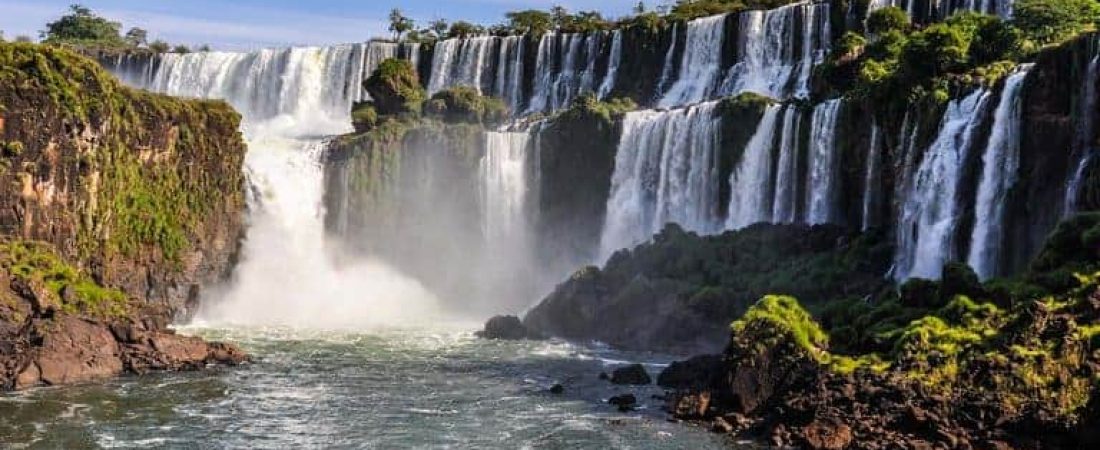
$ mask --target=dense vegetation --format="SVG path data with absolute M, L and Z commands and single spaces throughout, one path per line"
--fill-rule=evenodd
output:
M 1024 0 L 1016 3 L 1014 17 L 1007 22 L 997 17 L 967 11 L 956 13 L 942 22 L 922 27 L 912 24 L 907 13 L 896 6 L 880 9 L 869 14 L 862 34 L 851 30 L 840 37 L 829 61 L 822 69 L 830 89 L 873 101 L 879 108 L 903 108 L 911 103 L 927 100 L 944 103 L 954 89 L 978 83 L 994 84 L 1019 63 L 1032 59 L 1038 50 L 1045 46 L 1058 44 L 1092 28 L 1100 16 L 1100 4 L 1092 0 Z
M 192 51 L 187 45 L 172 45 L 162 40 L 148 41 L 149 31 L 138 27 L 133 27 L 122 33 L 122 24 L 96 14 L 93 10 L 80 4 L 74 4 L 69 7 L 68 12 L 46 25 L 46 29 L 40 33 L 41 42 L 45 44 L 69 46 L 85 49 L 91 49 L 103 51 L 136 51 L 143 50 L 158 53 L 188 53 Z M 32 38 L 28 36 L 18 36 L 15 42 L 32 42 Z M 209 45 L 202 45 L 198 51 L 210 51 Z M 3 42 L 3 33 L 0 31 L 0 42 Z

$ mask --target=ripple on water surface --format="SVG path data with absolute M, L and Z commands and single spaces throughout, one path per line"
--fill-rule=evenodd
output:
M 43 389 L 0 396 L 0 442 L 19 448 L 442 448 L 727 448 L 731 443 L 696 428 L 668 423 L 652 395 L 660 392 L 655 388 L 620 388 L 598 380 L 595 375 L 619 361 L 647 361 L 654 372 L 669 361 L 660 355 L 618 352 L 598 346 L 587 347 L 558 342 L 503 342 L 475 340 L 470 333 L 450 330 L 382 330 L 364 333 L 278 329 L 243 329 L 190 328 L 186 332 L 241 344 L 258 359 L 254 364 L 236 368 L 221 368 L 199 373 L 165 374 L 126 378 L 105 384 Z M 640 412 L 622 415 L 599 401 L 626 391 L 635 393 L 644 406 Z M 544 392 L 554 382 L 566 385 L 566 394 L 557 397 Z

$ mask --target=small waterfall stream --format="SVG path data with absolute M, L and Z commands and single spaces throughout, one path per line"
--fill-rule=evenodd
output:
M 991 93 L 981 88 L 961 100 L 954 100 L 948 105 L 935 140 L 923 157 L 902 197 L 897 227 L 897 245 L 894 277 L 900 281 L 915 277 L 935 279 L 939 277 L 945 263 L 956 259 L 955 248 L 956 229 L 959 217 L 959 185 L 963 170 L 962 165 L 971 149 L 977 127 L 981 124 Z
M 975 209 L 975 224 L 967 261 L 981 279 L 986 280 L 999 274 L 999 257 L 1004 241 L 1004 228 L 1006 197 L 1011 187 L 1016 182 L 1020 161 L 1020 136 L 1022 101 L 1021 95 L 1023 83 L 1032 66 L 1023 66 L 1006 79 L 999 103 L 995 111 L 992 131 L 982 157 L 982 172 Z
M 769 187 L 772 173 L 772 150 L 775 140 L 776 124 L 782 105 L 768 105 L 759 123 L 754 134 L 748 143 L 737 167 L 730 176 L 731 195 L 726 222 L 726 229 L 740 229 L 756 223 L 772 221 L 772 206 L 773 198 Z
M 839 218 L 836 210 L 838 199 L 839 157 L 836 146 L 836 131 L 837 119 L 842 103 L 838 98 L 820 104 L 814 109 L 810 146 L 809 171 L 809 194 L 807 198 L 807 222 L 811 224 L 833 223 Z
M 689 22 L 687 26 L 686 43 L 677 81 L 671 86 L 660 101 L 658 106 L 667 108 L 699 102 L 710 97 L 714 91 L 721 69 L 721 58 L 726 16 L 721 15 L 696 19 Z
M 625 118 L 617 154 L 601 244 L 602 255 L 609 256 L 615 251 L 645 241 L 669 222 L 676 222 L 686 229 L 703 233 L 715 232 L 720 226 L 717 209 L 718 183 L 716 152 L 719 137 L 717 120 L 714 116 L 716 101 L 677 110 L 663 111 L 650 110 L 628 113 Z

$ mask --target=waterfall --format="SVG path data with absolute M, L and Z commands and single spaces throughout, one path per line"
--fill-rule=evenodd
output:
M 992 131 L 982 157 L 982 172 L 975 209 L 975 225 L 972 236 L 968 262 L 980 278 L 985 280 L 998 275 L 998 263 L 1003 242 L 1004 216 L 1008 191 L 1016 181 L 1020 162 L 1020 136 L 1022 105 L 1021 94 L 1023 83 L 1032 66 L 1024 65 L 1006 79 L 999 104 L 995 111 Z
M 988 91 L 981 89 L 960 100 L 950 102 L 942 120 L 938 136 L 926 152 L 903 197 L 898 219 L 895 279 L 902 280 L 916 277 L 934 279 L 939 277 L 944 264 L 955 259 L 955 235 L 959 214 L 959 184 L 964 170 L 962 166 L 967 158 L 977 128 L 981 123 L 984 116 L 983 112 L 990 96 Z
M 836 149 L 836 127 L 838 115 L 842 102 L 839 98 L 819 104 L 815 109 L 813 115 L 810 148 L 809 171 L 809 193 L 807 201 L 807 221 L 811 224 L 831 223 L 837 220 L 837 205 L 839 193 L 837 186 L 839 175 L 839 156 Z
M 525 206 L 527 194 L 527 149 L 531 139 L 530 134 L 526 132 L 513 132 L 498 131 L 486 133 L 486 150 L 479 163 L 479 171 L 483 232 L 489 241 L 512 241 L 526 232 L 525 217 Z
M 671 107 L 699 102 L 710 97 L 714 92 L 721 68 L 724 27 L 726 16 L 722 15 L 696 19 L 688 23 L 686 42 L 679 73 L 677 80 L 659 102 L 660 107 Z
M 609 257 L 614 251 L 642 242 L 657 232 L 667 223 L 674 222 L 691 231 L 710 233 L 720 228 L 717 207 L 718 192 L 717 151 L 719 136 L 718 121 L 714 115 L 717 102 L 709 102 L 682 109 L 667 111 L 648 110 L 628 113 L 623 122 L 623 131 L 618 148 L 601 244 L 602 254 Z
M 249 149 L 244 164 L 254 196 L 250 197 L 250 227 L 233 283 L 204 303 L 200 319 L 244 324 L 331 327 L 357 327 L 428 318 L 436 308 L 436 299 L 418 284 L 382 264 L 369 261 L 336 265 L 326 244 L 322 202 L 323 178 L 320 159 L 326 146 L 323 136 L 350 132 L 350 107 L 363 94 L 356 84 L 373 62 L 368 57 L 391 49 L 373 44 L 259 50 L 251 53 L 210 52 L 162 55 L 155 73 L 138 86 L 175 96 L 225 99 L 243 114 L 242 128 Z
M 882 132 L 877 122 L 872 121 L 870 141 L 866 158 L 861 231 L 868 231 L 874 224 L 877 212 L 881 177 L 881 164 Z
M 606 33 L 573 34 L 551 34 L 543 35 L 540 41 L 535 72 L 535 84 L 528 112 L 531 113 L 557 110 L 567 108 L 575 98 L 584 93 L 595 93 L 597 88 L 596 83 L 596 68 Z
M 523 65 L 525 53 L 524 37 L 519 36 L 500 38 L 500 47 L 497 65 L 497 74 L 495 80 L 494 95 L 505 101 L 511 111 L 518 111 L 524 98 L 522 93 L 524 76 Z
M 740 229 L 756 223 L 772 221 L 771 196 L 769 186 L 772 170 L 772 150 L 775 139 L 775 127 L 781 105 L 769 105 L 765 111 L 754 134 L 748 143 L 735 170 L 731 174 L 729 182 L 731 190 L 726 229 Z
M 446 89 L 462 86 L 475 89 L 480 93 L 486 93 L 493 86 L 492 79 L 486 79 L 486 74 L 491 74 L 493 61 L 494 51 L 500 38 L 485 36 L 444 40 L 436 44 L 433 56 L 431 75 L 428 85 L 428 94 L 432 95 Z
M 776 190 L 773 208 L 773 220 L 777 223 L 792 223 L 796 222 L 799 185 L 799 141 L 801 120 L 802 114 L 797 105 L 787 105 L 784 110 L 782 132 L 778 164 L 776 174 Z
M 806 98 L 809 93 L 809 80 L 814 67 L 823 61 L 828 52 L 830 42 L 829 3 L 798 3 L 771 10 L 748 11 L 740 15 L 739 60 L 729 71 L 722 85 L 721 94 L 730 95 L 748 91 L 780 99 L 792 97 Z
M 675 56 L 677 49 L 677 41 L 678 37 L 679 23 L 674 23 L 671 32 L 671 40 L 663 62 L 661 75 L 657 85 L 656 97 L 660 98 L 665 92 L 673 78 L 673 73 L 675 65 Z
M 1067 181 L 1063 209 L 1065 218 L 1071 216 L 1077 212 L 1079 198 L 1086 173 L 1098 150 L 1095 147 L 1095 123 L 1097 100 L 1097 84 L 1100 80 L 1100 41 L 1094 40 L 1092 44 L 1093 57 L 1090 61 L 1081 87 L 1079 96 L 1081 100 L 1078 112 L 1078 126 L 1076 130 L 1074 146 L 1074 152 L 1079 155 L 1078 164 Z
M 928 8 L 936 12 L 940 18 L 945 18 L 959 11 L 973 11 L 998 16 L 1004 19 L 1010 18 L 1013 12 L 1014 0 L 929 0 Z M 904 9 L 910 17 L 916 18 L 917 0 L 871 0 L 868 5 L 867 14 L 875 10 L 886 7 L 898 7 Z
M 598 98 L 602 100 L 607 98 L 611 94 L 615 87 L 617 80 L 618 73 L 622 58 L 622 40 L 623 38 L 621 30 L 615 30 L 613 34 L 611 52 L 608 65 L 608 70 L 598 92 Z
M 362 101 L 368 98 L 369 96 L 363 86 L 363 82 L 373 74 L 381 64 L 385 60 L 399 57 L 400 46 L 397 44 L 378 42 L 371 42 L 366 45 L 359 46 L 360 55 L 356 59 L 356 69 L 353 73 L 349 82 L 349 89 L 356 93 L 354 97 L 354 101 Z M 407 55 L 411 58 L 419 54 L 410 50 Z

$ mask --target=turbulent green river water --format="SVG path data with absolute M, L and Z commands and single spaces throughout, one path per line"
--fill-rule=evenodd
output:
M 5 448 L 172 448 L 193 449 L 248 448 L 710 448 L 728 447 L 730 442 L 695 427 L 668 422 L 653 395 L 661 392 L 656 388 L 622 388 L 597 380 L 597 374 L 622 361 L 647 361 L 653 374 L 666 359 L 656 355 L 624 353 L 557 342 L 492 342 L 475 339 L 469 332 L 456 330 L 388 330 L 362 333 L 320 332 L 280 329 L 192 329 L 183 332 L 239 343 L 258 359 L 252 365 L 201 372 L 130 377 L 102 384 L 36 390 L 0 396 L 0 440 Z M 641 411 L 623 415 L 600 401 L 622 392 L 634 392 L 643 404 Z M 554 396 L 546 391 L 554 382 L 566 385 L 566 393 Z

